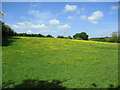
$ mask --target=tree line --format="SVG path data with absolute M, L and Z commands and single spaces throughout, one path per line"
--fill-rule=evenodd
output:
M 45 35 L 38 33 L 40 34 L 33 34 L 21 33 L 17 33 L 16 37 L 17 36 L 21 36 L 32 37 L 45 37 L 54 38 L 52 35 L 48 34 L 49 35 Z
M 112 32 L 111 35 L 111 37 L 107 37 L 97 38 L 89 38 L 89 40 L 96 41 L 105 42 L 109 42 L 120 43 L 120 37 L 119 32 Z
M 58 35 L 57 38 L 62 38 L 69 39 L 73 39 L 84 40 L 88 40 L 88 36 L 87 33 L 83 32 L 79 33 L 75 33 L 77 34 L 73 35 L 73 37 L 71 36 L 66 36 L 66 37 L 62 35 Z M 16 36 L 21 36 L 34 37 L 45 37 L 54 38 L 52 35 L 48 34 L 49 35 L 45 35 L 38 33 L 40 34 L 33 34 L 21 33 L 17 33 Z

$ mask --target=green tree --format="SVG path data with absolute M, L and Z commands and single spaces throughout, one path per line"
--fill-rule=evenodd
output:
M 50 35 L 48 35 L 45 37 L 53 38 L 53 36 L 49 34 Z
M 58 35 L 57 38 L 64 38 L 64 36 L 62 35 Z
M 19 33 L 18 36 L 27 36 L 27 33 Z
M 110 41 L 113 42 L 119 42 L 119 39 L 120 35 L 119 37 L 118 32 L 112 32 L 111 35 Z
M 43 37 L 45 36 L 39 33 L 37 36 L 38 37 Z
M 2 37 L 11 36 L 16 36 L 17 34 L 12 28 L 5 24 L 3 23 L 5 22 L 0 21 L 0 23 L 2 26 L 1 30 L 2 28 Z
M 83 32 L 79 33 L 77 33 L 72 37 L 75 39 L 84 40 L 88 40 L 88 36 L 87 33 Z
M 70 36 L 68 36 L 64 38 L 68 39 L 72 39 L 72 37 Z

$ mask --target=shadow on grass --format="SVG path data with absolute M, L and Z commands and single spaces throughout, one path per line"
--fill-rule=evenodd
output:
M 114 85 L 110 84 L 108 90 L 120 90 L 120 86 L 115 87 Z
M 114 85 L 110 84 L 109 83 L 108 88 L 105 89 L 110 90 L 117 90 L 115 89 L 120 90 L 120 86 L 115 87 Z M 100 87 L 96 84 L 95 83 L 91 84 L 93 88 L 95 88 Z
M 16 84 L 16 83 L 12 81 L 4 82 L 2 85 L 2 87 L 3 89 L 12 88 L 16 89 L 21 88 L 41 88 L 47 90 L 45 89 L 50 90 L 54 88 L 57 88 L 57 90 L 60 89 L 67 90 L 67 88 L 62 86 L 63 85 L 59 85 L 64 82 L 66 81 L 54 80 L 50 81 L 44 80 L 35 80 L 27 79 L 29 80 L 24 80 L 22 83 L 18 84 Z M 111 84 L 107 86 L 109 87 L 107 88 L 105 89 L 107 90 L 120 90 L 120 86 L 115 87 L 115 86 Z M 90 85 L 94 86 L 90 89 L 96 90 L 96 88 L 99 89 L 98 87 L 100 87 L 96 84 L 94 83 Z M 79 89 L 81 88 L 74 88 L 70 90 L 81 90 L 85 88 L 83 88 Z M 100 90 L 104 89 L 102 88 L 100 88 Z
M 8 36 L 10 37 L 2 37 L 2 45 L 0 45 L 1 46 L 7 46 L 11 45 L 12 42 L 15 42 L 16 39 L 21 39 L 19 38 L 15 38 Z
M 64 89 L 66 88 L 60 85 L 58 85 L 62 83 L 62 81 L 58 80 L 53 80 L 50 82 L 46 80 L 39 80 L 41 81 L 37 80 L 33 80 L 29 79 L 28 80 L 24 80 L 21 84 L 15 85 L 15 82 L 10 81 L 3 83 L 2 87 L 4 88 L 2 89 L 6 88 L 45 88 L 49 90 L 52 88 L 57 88 Z M 12 86 L 13 87 L 11 87 L 11 86 Z

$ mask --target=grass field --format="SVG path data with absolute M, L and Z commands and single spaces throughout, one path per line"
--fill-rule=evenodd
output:
M 15 37 L 13 42 L 8 46 L 3 46 L 3 52 L 2 50 L 3 58 L 2 62 L 3 74 L 3 86 L 4 88 L 8 88 L 15 87 L 13 88 L 22 87 L 45 87 L 74 88 L 102 88 L 117 87 L 118 85 L 118 44 L 116 43 L 97 42 L 93 41 L 89 41 L 77 40 L 68 39 L 48 38 L 26 37 Z

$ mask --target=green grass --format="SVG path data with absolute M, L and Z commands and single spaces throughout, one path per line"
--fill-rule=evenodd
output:
M 22 84 L 24 80 L 28 80 L 32 82 L 34 82 L 31 80 L 43 81 L 53 82 L 51 81 L 54 80 L 64 81 L 58 85 L 62 86 L 60 87 L 73 88 L 100 88 L 117 87 L 118 85 L 118 44 L 114 43 L 98 42 L 91 41 L 75 40 L 66 39 L 48 38 L 25 37 L 24 37 L 19 37 L 19 39 L 15 39 L 15 40 L 11 45 L 7 46 L 3 46 L 3 52 L 2 50 L 3 58 L 2 62 L 3 74 L 2 76 L 3 80 L 3 86 L 4 88 L 8 88 L 17 86 L 24 85 Z

